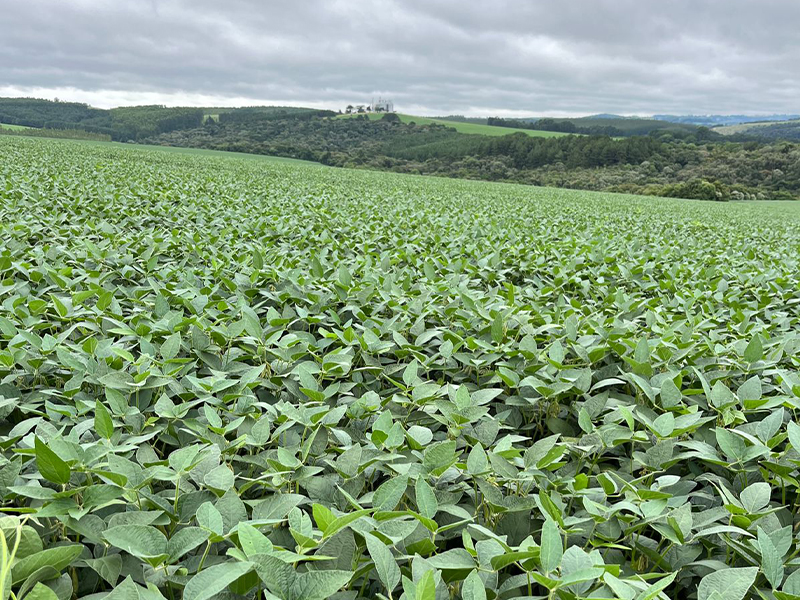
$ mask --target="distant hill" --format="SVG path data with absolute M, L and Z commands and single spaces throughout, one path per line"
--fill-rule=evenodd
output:
M 771 121 L 783 121 L 800 119 L 800 115 L 784 114 L 773 114 L 764 116 L 742 115 L 653 115 L 654 119 L 675 123 L 699 125 L 710 127 L 742 124 L 747 123 Z
M 599 113 L 601 114 L 591 115 L 584 118 L 589 119 L 637 119 L 640 117 L 635 117 L 619 115 L 606 113 Z
M 247 107 L 200 107 L 204 115 L 204 120 L 210 118 L 218 120 L 220 114 L 241 113 L 281 114 L 298 114 L 315 112 L 316 109 L 300 107 L 280 106 L 251 106 Z
M 585 117 L 569 118 L 541 118 L 530 121 L 539 128 L 554 131 L 563 131 L 579 133 L 607 135 L 618 137 L 647 136 L 654 132 L 661 134 L 670 134 L 676 137 L 684 137 L 696 134 L 699 130 L 698 126 L 688 124 L 674 123 L 639 117 L 628 117 L 606 114 Z
M 453 128 L 460 133 L 476 135 L 493 136 L 503 136 L 520 132 L 532 137 L 556 137 L 568 134 L 560 132 L 534 130 L 519 128 L 494 126 L 486 124 L 487 119 L 461 121 L 454 118 L 445 119 L 416 116 L 397 113 L 401 121 L 405 123 L 413 122 L 420 125 L 438 124 Z M 372 120 L 381 119 L 385 113 L 367 113 L 367 117 Z M 352 118 L 364 115 L 354 114 L 356 115 L 342 115 L 338 118 Z
M 440 116 L 432 117 L 433 119 L 441 121 L 448 121 L 480 124 L 487 125 L 487 117 L 468 117 L 461 115 L 448 115 L 446 116 Z
M 747 123 L 718 127 L 713 130 L 725 136 L 741 135 L 768 140 L 779 140 L 800 141 L 800 119 L 782 121 L 767 121 Z
M 260 106 L 233 108 L 221 107 L 168 107 L 161 105 L 152 105 L 98 109 L 83 103 L 56 101 L 32 98 L 0 98 L 0 125 L 11 126 L 20 126 L 51 130 L 79 130 L 108 136 L 117 141 L 139 140 L 167 132 L 196 128 L 209 118 L 219 121 L 220 115 L 230 116 L 235 115 L 246 119 L 248 115 L 268 114 L 278 116 L 293 114 L 317 114 L 317 109 L 274 106 Z
M 171 108 L 159 105 L 124 107 L 109 109 L 98 109 L 82 103 L 53 101 L 44 99 L 28 98 L 0 98 L 0 124 L 14 125 L 53 130 L 78 130 L 110 136 L 114 140 L 134 140 L 175 130 L 196 127 L 203 122 L 203 110 L 195 108 Z
M 684 137 L 698 132 L 698 126 L 689 124 L 673 123 L 647 118 L 602 113 L 585 117 L 537 117 L 503 118 L 495 117 L 481 118 L 465 117 L 457 114 L 434 119 L 439 122 L 489 125 L 511 130 L 516 123 L 519 129 L 529 131 L 547 131 L 552 133 L 594 135 L 607 135 L 613 137 L 626 137 L 647 135 L 655 131 L 666 134 L 673 134 L 678 137 Z

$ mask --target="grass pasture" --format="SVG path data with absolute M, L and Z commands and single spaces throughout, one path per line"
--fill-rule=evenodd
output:
M 755 130 L 761 128 L 779 125 L 800 124 L 800 120 L 791 120 L 787 121 L 769 121 L 745 123 L 740 124 L 716 127 L 712 130 L 723 135 L 728 135 L 752 133 Z
M 18 598 L 69 598 L 355 600 L 368 598 L 481 600 L 606 598 L 791 599 L 800 595 L 798 499 L 800 495 L 800 204 L 685 201 L 339 169 L 252 156 L 119 144 L 36 139 L 0 136 L 0 483 L 1 577 Z
M 403 114 L 397 113 L 403 123 L 415 122 L 420 125 L 434 124 L 444 125 L 455 129 L 460 133 L 477 135 L 496 136 L 502 136 L 520 132 L 533 137 L 558 137 L 569 134 L 554 132 L 492 126 L 478 123 L 474 123 L 437 119 Z M 367 117 L 373 120 L 381 119 L 385 113 L 366 113 Z M 361 115 L 353 114 L 355 115 L 343 115 L 336 118 L 353 118 Z
M 15 125 L 3 123 L 0 123 L 0 128 L 3 128 L 13 130 L 19 130 L 32 129 L 31 127 L 20 125 Z

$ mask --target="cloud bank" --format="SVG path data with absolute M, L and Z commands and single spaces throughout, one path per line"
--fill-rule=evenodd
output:
M 800 4 L 794 0 L 670 0 L 473 1 L 435 0 L 303 0 L 298 2 L 243 0 L 36 0 L 8 2 L 1 8 L 5 24 L 0 41 L 0 95 L 27 95 L 85 101 L 103 107 L 131 104 L 208 105 L 284 104 L 334 108 L 380 96 L 391 97 L 400 111 L 419 114 L 518 115 L 558 115 L 609 112 L 628 114 L 677 113 L 741 113 L 798 112 L 800 106 L 800 37 L 796 33 Z

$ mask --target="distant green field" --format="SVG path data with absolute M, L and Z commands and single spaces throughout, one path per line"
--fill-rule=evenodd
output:
M 567 118 L 557 118 L 552 120 L 559 122 L 569 122 L 580 128 L 586 128 L 599 127 L 603 128 L 612 127 L 618 129 L 624 137 L 649 135 L 653 131 L 688 132 L 695 132 L 699 128 L 695 125 L 669 122 L 648 118 L 620 117 L 616 118 L 590 116 L 589 117 Z
M 750 123 L 746 123 L 717 127 L 712 130 L 723 135 L 731 135 L 745 133 L 753 129 L 771 126 L 800 123 L 800 120 L 792 120 L 788 121 L 766 121 Z
M 319 163 L 292 158 L 276 156 L 195 148 L 154 145 L 117 142 L 111 142 L 91 140 L 67 139 L 58 141 L 109 148 L 122 148 L 149 151 L 157 150 L 173 154 L 203 157 L 212 157 L 216 156 L 248 159 L 258 161 L 303 164 L 309 166 L 323 166 Z
M 0 123 L 0 128 L 15 130 L 32 129 L 31 127 L 19 125 L 14 125 L 10 124 Z
M 568 134 L 557 132 L 530 130 L 524 129 L 500 127 L 473 123 L 445 120 L 402 114 L 397 113 L 403 123 L 414 122 L 419 125 L 438 124 L 456 129 L 459 133 L 492 136 L 502 136 L 520 132 L 533 137 L 560 137 Z M 367 117 L 373 120 L 381 119 L 385 113 L 367 113 Z M 351 118 L 359 116 L 357 113 L 352 115 L 343 115 L 339 118 Z

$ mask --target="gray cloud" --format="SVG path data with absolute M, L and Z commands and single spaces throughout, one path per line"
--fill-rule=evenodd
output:
M 800 110 L 800 36 L 796 35 L 800 4 L 794 0 L 571 0 L 503 0 L 466 2 L 451 0 L 280 0 L 4 0 L 0 9 L 4 24 L 0 38 L 0 93 L 64 97 L 106 106 L 124 103 L 210 104 L 279 103 L 335 107 L 381 95 L 391 97 L 400 110 L 429 114 L 542 114 L 692 112 L 794 112 Z

